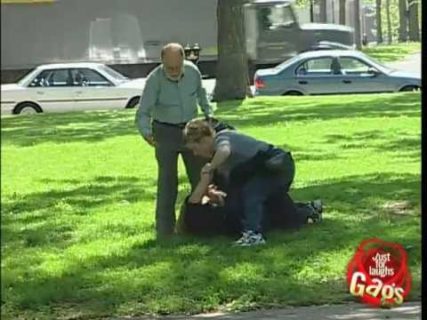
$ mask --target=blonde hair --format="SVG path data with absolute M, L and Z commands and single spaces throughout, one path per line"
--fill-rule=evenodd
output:
M 183 133 L 185 142 L 188 143 L 196 143 L 200 142 L 201 139 L 205 137 L 212 137 L 215 135 L 215 131 L 208 122 L 204 119 L 194 119 L 189 122 L 186 125 Z

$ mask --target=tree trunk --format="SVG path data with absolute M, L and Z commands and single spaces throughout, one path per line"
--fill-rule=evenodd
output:
M 216 84 L 214 92 L 214 100 L 219 102 L 227 100 L 244 99 L 250 92 L 249 85 L 248 64 L 246 52 L 246 45 L 244 25 L 243 6 L 245 0 L 218 0 L 217 9 L 218 35 L 218 57 L 216 79 Z
M 418 0 L 409 0 L 409 40 L 414 41 L 420 41 L 419 18 L 419 10 L 418 8 L 419 4 Z
M 355 18 L 354 25 L 354 32 L 356 48 L 360 50 L 361 48 L 362 50 L 362 44 L 361 25 L 360 5 L 360 0 L 354 0 L 354 20 Z
M 392 42 L 392 28 L 391 24 L 390 7 L 390 0 L 386 0 L 386 7 L 387 25 L 387 38 L 388 44 L 391 44 Z
M 313 1 L 315 0 L 310 0 L 310 22 L 313 23 L 314 21 L 314 6 Z
M 326 0 L 318 0 L 319 2 L 320 15 L 319 17 L 320 23 L 326 23 L 327 21 L 327 13 Z
M 381 12 L 382 2 L 381 0 L 376 0 L 376 22 L 377 40 L 377 44 L 379 44 L 383 42 L 382 27 L 382 16 Z
M 344 25 L 346 24 L 346 0 L 339 0 L 339 24 Z
M 407 31 L 408 27 L 407 14 L 407 0 L 399 0 L 399 41 L 407 41 Z

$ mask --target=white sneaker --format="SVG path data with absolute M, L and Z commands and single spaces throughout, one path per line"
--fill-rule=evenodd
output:
M 234 245 L 237 246 L 252 246 L 265 244 L 266 242 L 261 233 L 256 233 L 252 231 L 249 230 L 242 233 L 242 237 L 236 241 L 235 241 Z
M 311 200 L 309 204 L 313 210 L 313 214 L 308 218 L 311 220 L 311 223 L 318 223 L 322 222 L 323 218 L 323 204 L 321 200 L 319 199 L 313 201 L 312 202 Z

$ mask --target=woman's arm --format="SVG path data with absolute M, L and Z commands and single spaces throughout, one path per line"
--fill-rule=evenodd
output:
M 230 148 L 228 144 L 224 144 L 219 147 L 218 148 L 213 157 L 211 163 L 207 163 L 203 168 L 202 167 L 200 180 L 198 184 L 189 198 L 189 203 L 200 203 L 204 195 L 206 195 L 208 188 L 212 180 L 213 175 L 213 171 L 219 166 L 226 161 L 229 156 L 230 156 L 231 152 Z
M 222 164 L 226 161 L 231 154 L 231 149 L 229 144 L 223 144 L 218 147 L 214 155 L 210 164 L 210 170 L 212 171 L 216 169 Z
M 204 195 L 206 195 L 209 186 L 211 181 L 211 174 L 207 173 L 201 173 L 200 181 L 199 182 L 193 192 L 190 196 L 188 201 L 191 203 L 200 203 Z

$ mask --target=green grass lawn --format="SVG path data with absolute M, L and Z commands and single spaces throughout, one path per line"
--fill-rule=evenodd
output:
M 360 241 L 372 237 L 414 246 L 408 253 L 414 288 L 409 299 L 419 299 L 421 264 L 420 197 L 420 93 L 414 93 L 308 97 L 253 98 L 242 103 L 226 103 L 218 108 L 217 115 L 244 132 L 292 150 L 298 170 L 291 194 L 300 201 L 322 198 L 325 204 L 324 222 L 319 225 L 309 225 L 297 232 L 276 232 L 268 234 L 268 245 L 255 248 L 234 248 L 228 238 L 202 239 L 182 236 L 165 243 L 155 243 L 153 231 L 156 173 L 153 150 L 142 141 L 133 124 L 134 110 L 39 115 L 28 117 L 2 117 L 1 184 L 2 315 L 4 319 L 87 318 L 116 315 L 192 313 L 214 310 L 244 310 L 261 307 L 352 302 L 345 281 L 345 267 Z M 188 185 L 180 162 L 179 203 L 188 191 Z M 408 201 L 404 209 L 392 210 L 385 207 L 400 201 Z
M 421 42 L 403 42 L 401 43 L 396 43 L 391 45 L 383 44 L 377 46 L 367 47 L 362 49 L 363 52 L 375 58 L 384 62 L 389 62 L 398 61 L 405 58 L 408 55 L 416 53 L 421 52 Z

